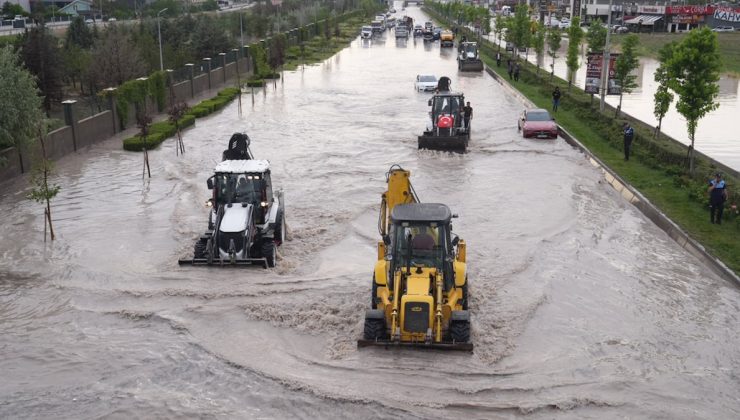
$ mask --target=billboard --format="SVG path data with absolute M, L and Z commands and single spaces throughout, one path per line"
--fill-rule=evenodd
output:
M 600 94 L 603 53 L 589 53 L 587 57 L 586 77 L 586 81 L 584 89 L 585 93 Z M 619 54 L 610 54 L 609 68 L 607 90 L 607 95 L 619 95 L 621 92 L 621 88 L 615 78 L 615 69 L 616 59 Z

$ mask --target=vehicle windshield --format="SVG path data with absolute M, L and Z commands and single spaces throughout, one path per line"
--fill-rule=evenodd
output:
M 435 76 L 427 75 L 423 75 L 419 77 L 419 81 L 422 82 L 436 82 L 437 80 Z
M 429 267 L 436 267 L 441 270 L 444 268 L 445 257 L 447 246 L 447 233 L 443 226 L 436 223 L 430 223 L 418 222 L 416 223 L 404 222 L 394 226 L 394 239 L 395 249 L 393 249 L 393 261 L 395 261 L 397 268 L 406 267 L 410 261 L 411 266 L 418 265 Z
M 436 116 L 442 114 L 452 115 L 456 115 L 461 106 L 462 98 L 455 96 L 443 96 L 441 97 L 435 97 L 433 107 L 433 114 Z
M 463 50 L 467 53 L 475 53 L 476 49 L 476 46 L 473 44 L 466 44 L 465 46 L 465 50 Z
M 217 190 L 218 203 L 241 202 L 257 203 L 263 200 L 263 182 L 261 174 L 248 174 L 224 173 L 222 174 L 217 174 L 215 178 L 215 183 Z
M 527 115 L 526 120 L 529 121 L 550 121 L 551 119 L 549 113 L 547 112 L 541 111 L 543 112 L 528 112 Z

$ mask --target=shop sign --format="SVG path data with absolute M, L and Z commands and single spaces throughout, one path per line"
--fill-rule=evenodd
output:
M 714 19 L 717 20 L 732 22 L 736 23 L 740 22 L 740 9 L 722 8 L 717 8 L 714 13 Z
M 602 53 L 589 53 L 587 57 L 586 78 L 584 90 L 586 93 L 599 94 L 601 83 L 601 75 L 603 59 Z M 610 54 L 607 94 L 610 95 L 619 95 L 621 91 L 621 87 L 615 78 L 615 68 L 616 60 L 619 54 Z
M 672 15 L 671 18 L 671 22 L 675 24 L 696 24 L 704 22 L 704 15 Z
M 665 6 L 649 6 L 641 5 L 643 6 L 638 6 L 637 10 L 639 14 L 657 14 L 661 15 L 665 14 Z
M 673 15 L 679 14 L 680 15 L 712 15 L 715 10 L 713 6 L 699 6 L 695 5 L 693 6 L 670 6 L 666 8 L 666 13 Z

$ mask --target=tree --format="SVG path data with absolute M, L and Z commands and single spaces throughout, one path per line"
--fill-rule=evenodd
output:
M 85 22 L 83 16 L 78 16 L 73 19 L 68 28 L 65 39 L 65 49 L 68 49 L 73 46 L 76 46 L 82 49 L 89 49 L 93 46 L 94 40 L 92 31 Z
M 708 113 L 717 108 L 719 104 L 715 101 L 718 95 L 721 63 L 718 48 L 717 35 L 708 28 L 704 28 L 692 30 L 673 50 L 671 58 L 668 62 L 669 78 L 669 86 L 678 96 L 676 107 L 677 111 L 686 119 L 689 137 L 691 143 L 688 151 L 689 159 L 689 172 L 694 176 L 694 153 L 695 135 L 698 121 Z
M 505 22 L 501 14 L 497 14 L 494 23 L 494 29 L 493 29 L 495 37 L 497 41 L 498 47 L 499 52 L 501 48 L 501 43 L 503 31 L 505 26 Z
M 544 51 L 545 45 L 546 29 L 544 25 L 538 24 L 532 40 L 533 47 L 535 50 L 537 57 L 536 59 L 537 63 L 537 75 L 539 75 L 539 71 L 540 65 L 544 58 Z
M 42 155 L 40 162 L 36 164 L 30 179 L 32 187 L 27 197 L 30 199 L 45 205 L 44 214 L 44 241 L 46 241 L 47 226 L 50 240 L 54 241 L 55 237 L 52 221 L 51 210 L 51 200 L 57 195 L 60 190 L 59 185 L 50 185 L 49 180 L 53 167 L 52 162 L 47 159 L 45 143 L 46 129 L 46 120 L 42 120 L 37 123 L 37 134 Z
M 552 59 L 550 80 L 552 81 L 554 74 L 554 69 L 555 61 L 557 57 L 557 53 L 561 45 L 562 38 L 559 30 L 551 27 L 547 29 L 547 36 L 548 54 Z
M 148 155 L 148 146 L 147 142 L 150 128 L 152 122 L 152 118 L 146 113 L 145 107 L 141 107 L 137 112 L 136 118 L 137 122 L 137 126 L 140 130 L 139 135 L 142 140 L 143 144 L 144 158 L 144 164 L 143 168 L 142 177 L 143 179 L 145 174 L 148 174 L 148 177 L 151 178 L 151 173 Z
M 95 43 L 92 59 L 91 74 L 92 79 L 96 81 L 97 87 L 112 87 L 117 86 L 129 80 L 140 77 L 146 74 L 148 69 L 133 42 L 130 34 L 123 25 L 110 25 L 107 29 Z
M 14 146 L 18 151 L 20 159 L 20 152 L 27 145 L 32 142 L 36 135 L 35 127 L 39 125 L 43 119 L 43 114 L 41 110 L 42 100 L 38 94 L 38 90 L 32 74 L 21 66 L 18 54 L 14 52 L 11 46 L 0 48 L 0 147 L 7 147 Z M 20 160 L 21 170 L 23 170 L 23 164 Z
M 630 93 L 637 85 L 635 81 L 636 77 L 633 73 L 639 64 L 637 52 L 637 46 L 639 42 L 639 38 L 634 34 L 629 34 L 624 40 L 622 44 L 622 52 L 617 58 L 615 64 L 615 78 L 621 87 L 620 91 L 619 104 L 616 110 L 615 117 L 619 117 L 622 103 L 622 98 L 624 93 Z
M 530 21 L 528 15 L 528 9 L 525 4 L 521 4 L 516 7 L 516 12 L 509 30 L 511 33 L 511 41 L 516 45 L 515 53 L 518 58 L 518 49 L 521 47 L 527 48 L 529 46 L 531 37 L 530 28 Z
M 225 29 L 215 21 L 215 19 L 206 15 L 199 16 L 191 38 L 196 57 L 200 58 L 209 57 L 213 57 L 224 50 L 229 45 L 229 41 Z
M 588 44 L 588 49 L 589 53 L 597 53 L 604 52 L 606 42 L 607 30 L 600 20 L 596 19 L 590 26 L 588 31 L 586 35 L 586 41 Z
M 669 81 L 669 76 L 667 67 L 676 43 L 672 42 L 659 49 L 659 60 L 661 64 L 654 74 L 654 80 L 659 83 L 654 96 L 654 115 L 659 120 L 655 130 L 654 137 L 659 138 L 663 118 L 667 112 L 674 98 L 674 96 L 669 89 L 668 85 Z
M 577 70 L 580 66 L 578 52 L 579 47 L 583 37 L 583 32 L 580 26 L 580 19 L 575 16 L 571 23 L 571 27 L 568 29 L 569 43 L 567 51 L 566 62 L 568 70 L 568 82 L 569 84 L 568 89 L 570 89 Z
M 18 4 L 12 4 L 8 1 L 4 1 L 2 8 L 2 16 L 6 19 L 13 19 L 14 17 L 19 15 L 24 16 L 28 16 L 24 9 Z
M 21 56 L 26 67 L 37 79 L 37 84 L 43 96 L 43 105 L 46 112 L 50 111 L 52 102 L 58 102 L 62 100 L 63 75 L 63 68 L 57 38 L 51 34 L 45 26 L 38 26 L 24 33 L 20 40 Z

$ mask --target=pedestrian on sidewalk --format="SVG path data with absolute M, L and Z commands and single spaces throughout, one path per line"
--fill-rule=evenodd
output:
M 520 67 L 519 63 L 517 61 L 514 66 L 514 71 L 513 69 L 514 75 L 514 81 L 519 81 Z
M 623 130 L 624 152 L 624 160 L 629 162 L 629 158 L 631 146 L 634 136 L 634 130 L 627 121 L 623 126 Z
M 508 74 L 511 81 L 513 78 L 513 67 L 511 59 L 508 59 L 507 62 L 507 66 Z
M 501 65 L 501 54 L 502 53 L 498 52 L 496 54 L 496 61 L 497 67 L 500 67 Z
M 553 111 L 556 112 L 558 111 L 559 104 L 561 96 L 561 94 L 560 90 L 558 86 L 556 86 L 555 89 L 552 94 L 553 102 Z
M 722 179 L 722 174 L 718 172 L 715 174 L 715 178 L 709 181 L 709 186 L 708 191 L 710 195 L 710 222 L 713 224 L 721 224 L 722 217 L 724 208 L 724 204 L 727 199 L 727 193 L 725 180 Z

